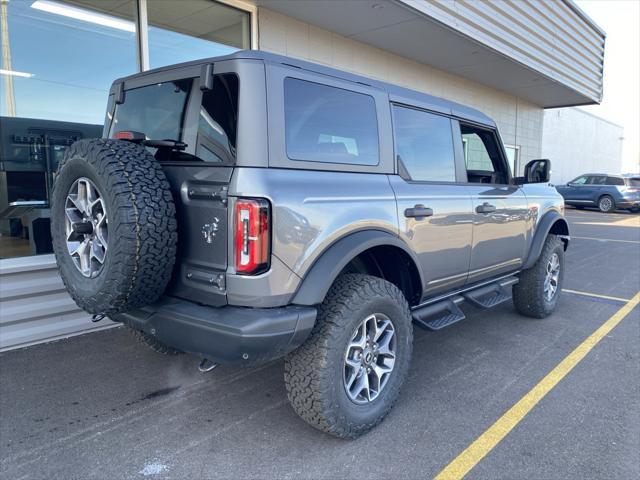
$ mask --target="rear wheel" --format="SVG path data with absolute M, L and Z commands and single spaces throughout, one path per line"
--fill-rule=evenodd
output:
M 412 324 L 408 303 L 396 286 L 380 278 L 357 274 L 345 274 L 337 279 L 319 309 L 318 319 L 311 335 L 304 344 L 285 358 L 285 381 L 288 397 L 296 413 L 313 427 L 338 437 L 355 438 L 369 431 L 384 419 L 396 400 L 408 371 L 412 348 Z
M 544 318 L 550 315 L 554 310 L 562 288 L 564 273 L 564 246 L 561 240 L 555 235 L 548 235 L 539 258 L 532 268 L 521 272 L 519 282 L 513 286 L 513 301 L 517 311 L 523 315 L 534 318 Z
M 598 207 L 600 211 L 604 213 L 608 213 L 614 210 L 615 210 L 615 203 L 612 197 L 608 195 L 604 195 L 599 199 L 598 203 Z

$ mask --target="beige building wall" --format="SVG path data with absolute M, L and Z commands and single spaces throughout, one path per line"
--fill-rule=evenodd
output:
M 258 49 L 311 61 L 413 89 L 468 105 L 482 111 L 497 122 L 504 144 L 520 146 L 520 165 L 531 159 L 540 158 L 543 120 L 543 109 L 526 101 L 472 81 L 430 67 L 375 47 L 365 44 L 261 7 L 258 11 Z

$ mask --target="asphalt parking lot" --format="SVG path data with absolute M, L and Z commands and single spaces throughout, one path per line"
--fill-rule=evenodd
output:
M 489 312 L 463 306 L 468 319 L 440 332 L 428 333 L 417 329 L 412 368 L 400 400 L 383 425 L 356 441 L 339 440 L 318 432 L 299 420 L 288 405 L 282 379 L 281 361 L 252 369 L 219 368 L 206 375 L 197 372 L 197 359 L 191 356 L 163 357 L 137 344 L 122 327 L 39 346 L 0 354 L 0 478 L 36 478 L 431 478 L 439 473 L 640 290 L 640 216 L 626 213 L 604 214 L 571 209 L 567 211 L 573 239 L 566 260 L 565 291 L 553 316 L 541 321 L 517 316 L 510 301 Z M 640 307 L 633 309 L 472 468 L 467 478 L 543 479 L 640 478 Z

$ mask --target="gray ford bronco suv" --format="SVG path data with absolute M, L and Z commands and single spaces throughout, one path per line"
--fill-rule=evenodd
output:
M 52 233 L 60 273 L 73 300 L 96 319 L 106 316 L 131 328 L 144 343 L 163 353 L 189 352 L 202 358 L 203 370 L 218 364 L 249 365 L 284 357 L 284 379 L 293 410 L 314 427 L 339 437 L 356 438 L 380 422 L 395 403 L 410 366 L 413 324 L 436 331 L 465 318 L 458 304 L 464 301 L 485 309 L 513 298 L 516 311 L 533 318 L 550 316 L 560 295 L 569 236 L 562 198 L 549 184 L 549 160 L 529 161 L 522 177 L 512 177 L 495 122 L 478 111 L 442 99 L 315 64 L 256 51 L 243 52 L 157 69 L 114 81 L 110 91 L 103 139 L 81 140 L 70 147 L 60 165 L 53 192 Z

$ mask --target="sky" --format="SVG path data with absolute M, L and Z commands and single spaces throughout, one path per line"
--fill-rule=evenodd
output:
M 606 32 L 604 71 L 604 85 L 603 100 L 600 105 L 580 107 L 587 111 L 624 127 L 623 154 L 623 172 L 636 173 L 640 172 L 640 0 L 574 0 L 577 5 Z

